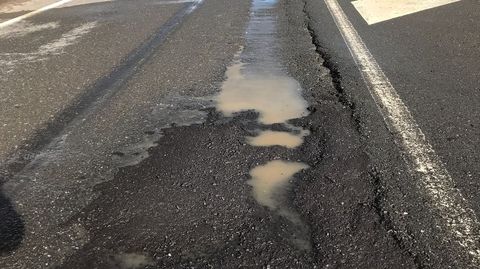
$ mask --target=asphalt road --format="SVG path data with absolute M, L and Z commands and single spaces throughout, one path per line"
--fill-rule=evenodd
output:
M 349 1 L 339 1 L 342 9 L 408 109 L 453 180 L 452 189 L 458 190 L 466 200 L 466 206 L 479 213 L 478 187 L 479 169 L 479 115 L 478 104 L 480 100 L 479 81 L 480 67 L 477 62 L 480 51 L 478 45 L 480 34 L 478 30 L 479 6 L 475 1 L 462 1 L 378 23 L 369 25 Z M 472 258 L 456 251 L 454 245 L 445 233 L 436 231 L 442 228 L 431 228 L 439 223 L 434 220 L 443 217 L 428 205 L 428 198 L 424 197 L 419 182 L 423 179 L 405 172 L 405 167 L 392 167 L 392 164 L 402 164 L 395 152 L 389 146 L 390 131 L 384 133 L 385 125 L 356 65 L 324 1 L 307 1 L 306 9 L 310 20 L 310 26 L 316 38 L 321 52 L 329 62 L 328 66 L 333 70 L 342 90 L 348 95 L 347 99 L 354 103 L 356 119 L 360 122 L 363 135 L 368 137 L 366 146 L 380 174 L 380 179 L 387 192 L 383 204 L 400 244 L 414 256 L 419 267 L 443 268 L 452 266 L 457 268 L 478 267 L 468 262 Z M 405 211 L 408 215 L 402 216 Z
M 408 148 L 403 147 L 398 134 L 388 127 L 346 43 L 325 2 L 312 0 L 194 1 L 141 0 L 104 1 L 73 1 L 2 28 L 1 24 L 54 1 L 0 1 L 0 268 L 435 268 L 479 268 L 474 256 L 451 231 L 451 216 L 442 212 L 431 198 L 408 159 Z M 458 192 L 473 216 L 480 212 L 478 196 L 480 121 L 476 104 L 480 97 L 479 5 L 474 1 L 463 1 L 368 26 L 348 0 L 339 4 L 376 61 L 390 81 L 454 182 L 445 193 Z M 268 172 L 280 186 L 265 184 L 263 200 L 257 196 L 254 171 L 280 161 L 284 164 L 301 164 L 302 168 L 280 185 L 283 169 Z M 250 140 L 268 130 L 303 140 L 299 146 L 286 147 L 280 139 L 266 146 L 252 144 Z M 228 107 L 241 113 L 226 114 L 218 96 L 236 87 L 259 89 L 235 96 Z M 297 115 L 268 123 L 265 114 L 287 115 L 296 104 L 305 104 Z M 480 241 L 466 242 L 477 252 Z M 290 90 L 276 80 L 295 85 Z M 244 73 L 235 74 L 236 66 Z

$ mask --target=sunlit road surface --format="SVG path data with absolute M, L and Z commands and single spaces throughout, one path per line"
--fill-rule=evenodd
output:
M 96 0 L 9 0 L 0 2 L 0 268 L 474 268 L 480 267 L 479 206 L 477 178 L 480 174 L 480 101 L 480 47 L 480 7 L 476 1 L 438 0 L 415 1 L 345 0 L 238 0 Z

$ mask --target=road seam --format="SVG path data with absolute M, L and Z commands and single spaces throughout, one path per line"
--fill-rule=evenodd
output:
M 402 151 L 404 159 L 409 166 L 415 178 L 420 178 L 418 184 L 429 199 L 431 205 L 438 215 L 442 224 L 456 243 L 469 257 L 471 265 L 480 266 L 480 239 L 478 233 L 479 224 L 476 215 L 455 185 L 455 183 L 414 119 L 410 112 L 376 61 L 336 0 L 324 0 L 365 82 L 367 87 L 386 123 L 389 129 L 395 137 L 395 141 Z

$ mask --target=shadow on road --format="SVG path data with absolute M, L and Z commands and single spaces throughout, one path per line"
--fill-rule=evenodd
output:
M 23 238 L 24 234 L 24 224 L 19 214 L 15 211 L 14 207 L 10 201 L 0 190 L 0 254 L 2 253 L 9 252 L 17 248 L 20 244 Z

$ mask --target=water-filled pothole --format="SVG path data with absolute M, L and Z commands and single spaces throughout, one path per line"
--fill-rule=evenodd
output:
M 253 146 L 265 147 L 278 146 L 293 149 L 301 145 L 305 136 L 309 135 L 309 131 L 289 124 L 290 120 L 304 117 L 309 114 L 307 108 L 308 104 L 302 96 L 302 90 L 299 82 L 287 75 L 278 57 L 279 52 L 276 28 L 276 17 L 273 10 L 276 4 L 276 0 L 254 0 L 251 18 L 248 26 L 246 47 L 236 57 L 235 61 L 226 71 L 226 79 L 223 84 L 221 93 L 217 97 L 217 110 L 229 117 L 237 113 L 253 110 L 258 113 L 257 125 L 263 126 L 257 135 L 252 137 L 246 137 L 247 142 Z M 288 204 L 287 197 L 294 175 L 302 170 L 307 169 L 309 165 L 299 162 L 294 162 L 283 160 L 273 160 L 263 165 L 257 166 L 250 171 L 251 178 L 247 183 L 252 186 L 252 195 L 258 203 L 288 220 L 298 230 L 293 234 L 291 239 L 299 249 L 310 250 L 310 245 L 308 227 L 303 223 L 298 213 Z M 284 131 L 273 130 L 273 125 L 282 126 Z
M 256 136 L 252 137 L 247 137 L 247 141 L 249 145 L 261 147 L 277 146 L 281 146 L 292 149 L 300 146 L 303 142 L 303 136 L 289 132 L 279 131 L 275 131 L 268 130 L 262 131 Z
M 249 65 L 244 65 L 238 61 L 228 68 L 226 73 L 227 79 L 222 86 L 222 90 L 217 99 L 218 103 L 217 107 L 224 115 L 229 116 L 242 111 L 254 110 L 259 113 L 259 117 L 258 121 L 263 124 L 285 123 L 289 120 L 302 117 L 308 115 L 307 104 L 301 95 L 301 87 L 297 81 L 285 75 L 261 74 L 246 74 L 242 73 L 242 69 L 248 70 Z
M 251 179 L 247 183 L 253 187 L 253 195 L 257 202 L 262 205 L 267 207 L 272 210 L 277 210 L 282 204 L 283 197 L 288 189 L 291 180 L 294 175 L 304 169 L 308 168 L 308 165 L 298 162 L 290 162 L 279 160 L 275 160 L 254 168 L 250 171 Z

